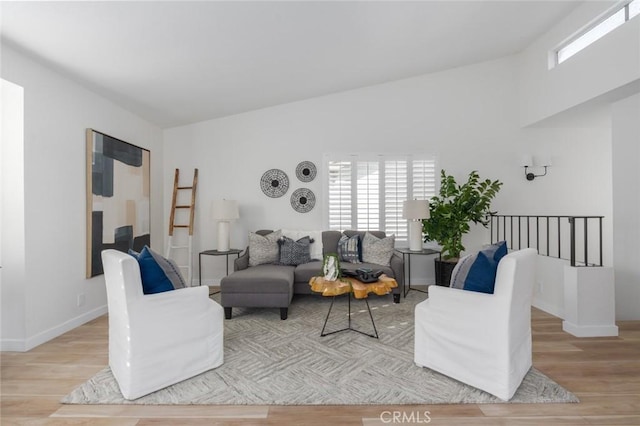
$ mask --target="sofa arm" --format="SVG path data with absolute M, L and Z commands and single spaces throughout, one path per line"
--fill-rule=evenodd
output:
M 249 247 L 247 247 L 244 253 L 236 259 L 234 261 L 234 272 L 237 271 L 247 269 L 249 265 Z
M 392 271 L 393 269 L 395 279 L 398 285 L 398 288 L 403 288 L 404 282 L 404 261 L 402 257 L 398 254 L 395 250 L 390 260 L 390 264 Z

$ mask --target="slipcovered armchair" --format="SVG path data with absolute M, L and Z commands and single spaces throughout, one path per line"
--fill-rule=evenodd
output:
M 429 368 L 494 395 L 503 400 L 510 400 L 532 365 L 531 306 L 534 280 L 536 249 L 526 249 L 509 253 L 498 263 L 494 294 L 489 294 L 446 287 L 430 286 L 428 299 L 415 306 L 415 348 L 414 359 L 417 366 Z
M 122 252 L 110 249 L 101 252 L 106 284 L 109 319 L 109 365 L 124 397 L 129 400 L 135 399 L 219 366 L 223 363 L 223 308 L 209 297 L 207 286 L 186 288 L 154 294 L 143 294 L 139 264 L 135 258 Z

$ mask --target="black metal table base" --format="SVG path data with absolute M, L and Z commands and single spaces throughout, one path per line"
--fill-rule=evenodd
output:
M 345 328 L 325 333 L 326 326 L 335 301 L 336 296 L 333 296 L 330 307 L 323 326 L 321 333 L 321 337 L 345 331 L 351 330 L 370 337 L 378 339 L 379 338 L 378 334 L 368 301 L 366 298 L 364 300 L 366 304 L 367 308 L 373 327 L 375 334 L 367 333 L 357 329 L 351 327 L 351 293 L 348 293 L 348 326 Z

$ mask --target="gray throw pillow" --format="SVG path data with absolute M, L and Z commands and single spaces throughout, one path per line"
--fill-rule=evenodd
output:
M 459 259 L 452 272 L 450 282 L 450 287 L 452 288 L 463 289 L 469 270 L 475 261 L 477 254 L 469 254 Z
M 302 264 L 311 262 L 310 247 L 312 241 L 310 237 L 306 236 L 295 241 L 292 239 L 284 236 L 278 240 L 280 247 L 280 264 L 285 265 L 291 265 L 296 266 Z
M 279 262 L 279 250 L 278 241 L 281 237 L 281 231 L 279 230 L 263 236 L 250 232 L 249 235 L 249 266 L 255 266 L 263 264 L 273 264 Z
M 390 260 L 393 254 L 395 241 L 395 234 L 381 239 L 376 237 L 370 233 L 366 232 L 362 241 L 362 262 L 378 264 L 384 266 L 390 266 Z
M 353 263 L 361 263 L 360 255 L 361 251 L 360 243 L 360 239 L 359 235 L 354 235 L 350 237 L 343 235 L 338 242 L 337 248 L 338 252 L 339 260 L 344 262 Z

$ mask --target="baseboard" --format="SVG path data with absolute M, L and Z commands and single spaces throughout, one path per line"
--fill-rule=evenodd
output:
M 567 321 L 563 321 L 563 331 L 567 332 L 577 337 L 596 337 L 619 336 L 618 327 L 614 325 L 601 325 L 581 326 L 573 324 Z
M 564 319 L 564 314 L 563 309 L 553 304 L 544 301 L 534 297 L 532 304 L 534 307 L 544 311 L 559 318 Z
M 24 352 L 26 351 L 25 347 L 25 343 L 24 339 L 0 339 L 0 351 L 5 352 Z
M 65 322 L 26 339 L 4 339 L 0 340 L 0 350 L 7 351 L 26 352 L 46 342 L 86 323 L 107 313 L 107 306 L 104 305 L 82 314 Z

